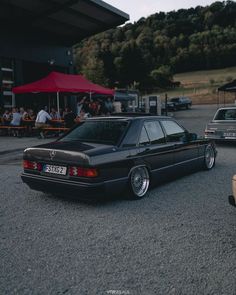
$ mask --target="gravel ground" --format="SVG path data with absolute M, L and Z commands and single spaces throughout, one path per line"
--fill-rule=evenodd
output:
M 217 166 L 209 172 L 201 171 L 160 186 L 151 191 L 149 197 L 138 201 L 128 201 L 121 198 L 108 201 L 86 202 L 57 198 L 33 191 L 21 182 L 19 175 L 21 171 L 20 162 L 10 162 L 0 165 L 1 170 L 0 247 L 1 262 L 0 277 L 0 294 L 140 294 L 148 295 L 161 294 L 236 294 L 236 209 L 227 204 L 227 197 L 231 192 L 231 177 L 235 172 L 236 146 L 220 145 L 218 150 Z M 202 133 L 206 123 L 214 112 L 214 108 L 197 106 L 191 110 L 176 112 L 174 115 L 179 121 L 193 132 Z

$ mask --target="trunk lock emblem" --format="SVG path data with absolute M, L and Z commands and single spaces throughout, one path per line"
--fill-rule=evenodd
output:
M 53 160 L 54 156 L 55 158 L 56 153 L 56 152 L 57 151 L 53 150 L 49 152 L 50 159 Z

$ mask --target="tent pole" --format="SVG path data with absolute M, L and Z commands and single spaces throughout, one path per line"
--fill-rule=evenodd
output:
M 92 96 L 92 92 L 90 90 L 90 101 L 91 103 Z
M 59 92 L 57 92 L 57 109 L 59 115 Z
M 50 114 L 51 106 L 51 98 L 49 94 L 48 95 L 48 99 L 49 107 L 48 108 Z

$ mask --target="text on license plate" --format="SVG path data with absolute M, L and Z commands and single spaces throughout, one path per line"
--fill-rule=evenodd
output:
M 62 175 L 66 175 L 67 169 L 67 167 L 61 166 L 50 165 L 46 164 L 45 166 L 44 164 L 44 168 L 43 171 L 47 173 L 57 174 Z
M 228 138 L 236 138 L 236 133 L 232 132 L 227 132 L 229 133 L 224 133 L 224 137 L 227 139 Z

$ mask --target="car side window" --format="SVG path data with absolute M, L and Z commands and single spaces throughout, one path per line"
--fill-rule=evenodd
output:
M 146 129 L 148 136 L 150 140 L 151 144 L 158 144 L 165 143 L 165 136 L 159 122 L 155 121 L 148 121 L 144 123 L 144 125 Z
M 150 141 L 145 128 L 143 125 L 141 132 L 139 140 L 139 145 L 141 146 L 145 146 L 151 143 L 150 142 Z
M 176 122 L 169 120 L 163 120 L 161 122 L 166 132 L 167 136 L 167 142 L 170 142 L 183 141 L 185 137 L 186 139 L 186 133 L 184 129 L 179 126 Z

